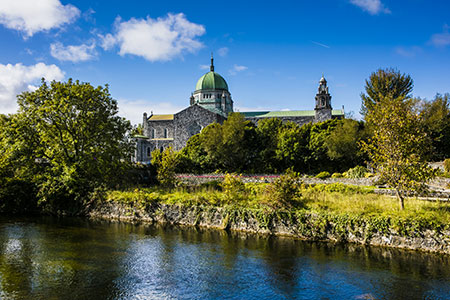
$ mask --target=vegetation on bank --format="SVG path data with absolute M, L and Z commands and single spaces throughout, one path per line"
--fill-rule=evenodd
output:
M 200 211 L 206 211 L 221 208 L 223 213 L 231 215 L 227 218 L 249 216 L 257 218 L 261 224 L 269 224 L 272 217 L 298 222 L 310 222 L 305 219 L 313 215 L 318 223 L 310 225 L 319 232 L 330 224 L 340 224 L 344 234 L 354 226 L 366 225 L 374 232 L 386 232 L 392 228 L 404 236 L 415 235 L 422 230 L 428 229 L 440 231 L 450 229 L 450 203 L 442 203 L 425 201 L 411 198 L 404 210 L 399 210 L 395 198 L 373 193 L 374 188 L 348 185 L 339 183 L 310 185 L 292 182 L 290 178 L 284 178 L 273 183 L 242 183 L 237 176 L 230 175 L 221 183 L 214 181 L 199 186 L 191 187 L 186 186 L 173 189 L 168 189 L 160 187 L 142 188 L 131 190 L 116 190 L 107 192 L 104 200 L 124 205 L 130 207 L 130 214 L 134 212 L 133 208 L 144 209 L 160 204 L 176 205 L 186 207 L 192 207 Z

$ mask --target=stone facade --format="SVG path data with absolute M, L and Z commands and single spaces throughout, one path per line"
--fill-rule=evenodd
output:
M 165 115 L 158 115 L 151 113 L 150 117 L 144 112 L 143 119 L 143 136 L 136 136 L 136 150 L 134 158 L 136 162 L 149 163 L 151 159 L 151 152 L 157 149 L 163 150 L 171 145 L 176 151 L 182 149 L 190 137 L 199 133 L 205 127 L 213 123 L 224 123 L 229 113 L 233 112 L 233 101 L 226 82 L 219 74 L 214 72 L 213 57 L 211 63 L 210 71 L 204 75 L 198 80 L 195 91 L 190 96 L 190 106 L 178 113 Z M 320 122 L 335 118 L 344 118 L 344 110 L 333 110 L 331 106 L 331 99 L 325 78 L 322 76 L 315 99 L 315 109 L 310 111 L 273 111 L 251 112 L 241 112 L 247 120 L 252 121 L 257 125 L 260 120 L 270 118 L 278 118 L 285 122 L 293 122 L 301 126 L 308 123 Z

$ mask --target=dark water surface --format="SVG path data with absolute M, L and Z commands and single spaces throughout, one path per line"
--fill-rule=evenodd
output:
M 306 242 L 288 238 L 278 238 L 187 228 L 136 225 L 66 218 L 38 218 L 24 219 L 0 218 L 0 299 L 7 299 L 450 299 L 450 257 L 384 248 Z

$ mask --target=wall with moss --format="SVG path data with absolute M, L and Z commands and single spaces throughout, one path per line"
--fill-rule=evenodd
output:
M 348 214 L 324 213 L 314 213 L 305 210 L 291 211 L 278 211 L 259 209 L 248 209 L 232 207 L 190 206 L 155 203 L 141 204 L 110 202 L 103 202 L 90 211 L 89 216 L 93 218 L 114 219 L 122 221 L 177 224 L 256 233 L 290 236 L 307 240 L 349 242 L 381 246 L 385 246 L 450 254 L 450 226 L 429 222 L 381 216 L 352 216 Z

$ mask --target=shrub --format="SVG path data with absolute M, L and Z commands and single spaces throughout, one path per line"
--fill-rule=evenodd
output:
M 320 192 L 326 192 L 331 193 L 335 192 L 345 194 L 366 194 L 373 193 L 373 188 L 367 187 L 363 187 L 352 185 L 345 184 L 341 183 L 334 183 L 330 184 L 319 184 L 311 185 L 305 188 L 307 191 Z
M 157 179 L 162 186 L 167 187 L 174 187 L 177 183 L 175 171 L 178 163 L 179 163 L 179 157 L 178 153 L 173 150 L 171 146 L 163 150 L 162 152 L 158 150 L 155 150 L 151 153 L 152 159 L 152 165 L 154 165 L 157 171 Z
M 357 166 L 355 167 L 350 169 L 346 172 L 347 174 L 347 176 L 346 177 L 355 179 L 356 178 L 364 178 L 366 173 L 367 173 L 367 169 L 365 167 L 361 166 Z
M 340 173 L 333 173 L 331 176 L 331 178 L 341 178 L 344 176 Z
M 326 171 L 322 171 L 324 172 L 321 172 L 315 176 L 316 178 L 321 179 L 325 179 L 330 177 L 330 173 Z
M 448 158 L 444 160 L 444 170 L 448 173 L 450 173 L 450 158 Z
M 244 184 L 239 176 L 234 174 L 230 174 L 226 173 L 224 177 L 223 181 L 220 185 L 227 201 L 237 201 L 242 199 L 245 195 L 246 190 L 245 188 L 245 184 Z
M 282 208 L 291 207 L 294 202 L 299 200 L 301 196 L 301 183 L 298 176 L 291 170 L 287 170 L 286 174 L 282 175 L 267 186 L 266 190 L 265 197 L 269 205 L 273 206 L 275 208 Z

